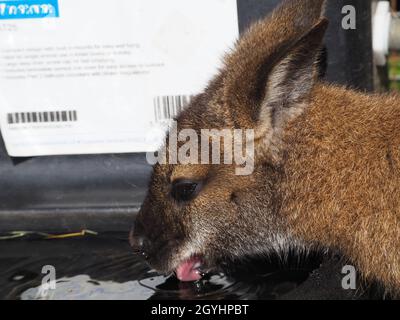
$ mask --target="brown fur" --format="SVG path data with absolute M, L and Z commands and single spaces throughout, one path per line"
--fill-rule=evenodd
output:
M 289 126 L 285 139 L 286 149 L 284 164 L 286 178 L 280 187 L 284 197 L 281 211 L 289 220 L 294 232 L 303 239 L 331 248 L 339 248 L 357 264 L 365 277 L 377 279 L 394 288 L 400 288 L 400 122 L 400 97 L 393 96 L 365 95 L 333 86 L 319 85 L 314 88 L 311 102 L 306 112 Z
M 204 92 L 196 97 L 188 108 L 178 117 L 178 129 L 192 128 L 198 131 L 203 128 L 254 128 L 256 133 L 256 165 L 253 175 L 237 177 L 234 165 L 155 165 L 148 196 L 137 219 L 131 242 L 137 246 L 138 235 L 146 238 L 141 245 L 153 267 L 165 272 L 175 269 L 178 264 L 192 255 L 201 255 L 208 267 L 213 268 L 222 261 L 250 255 L 268 254 L 273 251 L 285 255 L 292 248 L 303 251 L 316 247 L 339 249 L 355 264 L 366 278 L 380 281 L 396 293 L 400 286 L 400 96 L 368 95 L 320 83 L 316 79 L 315 65 L 327 23 L 321 16 L 323 0 L 288 0 L 270 16 L 253 26 L 237 44 L 234 51 L 227 56 L 225 66 Z M 196 198 L 187 203 L 180 203 L 171 198 L 171 183 L 182 178 L 201 182 L 202 188 Z

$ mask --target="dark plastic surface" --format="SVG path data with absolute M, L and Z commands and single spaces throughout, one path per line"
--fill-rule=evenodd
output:
M 19 230 L 74 230 L 82 228 L 111 231 L 128 230 L 144 196 L 151 169 L 147 164 L 143 154 L 41 157 L 25 159 L 10 159 L 6 153 L 2 141 L 0 141 L 0 231 Z M 370 0 L 336 0 L 329 1 L 328 16 L 331 22 L 326 40 L 328 63 L 326 80 L 366 90 L 372 90 L 372 64 Z M 280 1 L 274 0 L 238 0 L 240 31 L 245 30 L 252 21 L 263 17 Z M 342 8 L 345 4 L 352 4 L 356 6 L 358 14 L 357 30 L 346 31 L 341 28 Z

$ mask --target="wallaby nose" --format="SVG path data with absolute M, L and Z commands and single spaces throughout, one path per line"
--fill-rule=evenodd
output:
M 134 229 L 132 228 L 129 235 L 129 242 L 135 253 L 143 255 L 146 259 L 147 257 L 147 253 L 145 252 L 145 248 L 146 242 L 148 242 L 147 238 L 144 236 L 136 233 Z

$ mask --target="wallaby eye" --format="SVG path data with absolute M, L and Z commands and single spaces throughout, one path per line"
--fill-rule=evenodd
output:
M 185 180 L 177 180 L 172 183 L 172 187 L 171 194 L 174 199 L 178 201 L 189 201 L 193 199 L 197 196 L 199 189 L 200 184 L 199 183 L 195 181 Z

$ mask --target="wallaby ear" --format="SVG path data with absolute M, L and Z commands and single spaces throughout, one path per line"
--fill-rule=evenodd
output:
M 302 104 L 307 98 L 313 86 L 317 73 L 315 63 L 318 58 L 328 23 L 326 19 L 321 17 L 325 2 L 324 0 L 285 0 L 270 16 L 256 24 L 241 38 L 232 54 L 228 56 L 225 62 L 224 77 L 224 101 L 229 107 L 232 119 L 236 127 L 255 129 L 256 138 L 266 134 L 272 130 L 278 130 L 291 115 L 298 114 Z
M 283 128 L 286 122 L 302 112 L 305 106 L 304 102 L 306 102 L 318 76 L 318 71 L 317 64 L 324 35 L 328 26 L 328 19 L 321 19 L 313 28 L 292 45 L 285 49 L 277 56 L 272 68 L 268 75 L 265 85 L 265 92 L 261 102 L 259 114 L 256 125 L 256 129 L 258 129 L 258 136 L 265 134 L 267 130 L 278 130 Z

